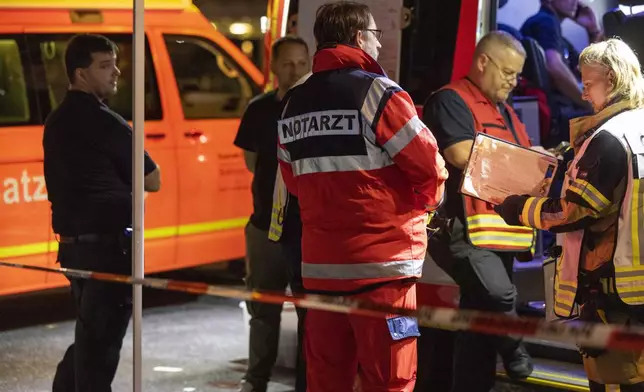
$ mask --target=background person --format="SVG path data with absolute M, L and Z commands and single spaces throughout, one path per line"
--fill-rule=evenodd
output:
M 317 10 L 313 33 L 318 44 L 312 75 L 288 93 L 284 112 L 278 126 L 280 145 L 278 153 L 282 176 L 288 190 L 298 198 L 302 223 L 302 275 L 306 292 L 348 296 L 414 309 L 416 305 L 415 283 L 421 272 L 426 249 L 427 210 L 434 209 L 442 197 L 443 183 L 447 174 L 431 133 L 417 117 L 415 107 L 408 94 L 386 76 L 377 62 L 381 33 L 366 5 L 352 2 L 336 2 L 323 5 Z M 307 387 L 309 392 L 351 391 L 359 371 L 363 391 L 412 391 L 415 383 L 417 322 L 412 318 L 402 317 L 376 318 L 308 310 L 306 317 L 305 347 L 307 366 Z
M 247 287 L 252 290 L 284 291 L 289 283 L 293 272 L 287 263 L 281 246 L 269 240 L 269 231 L 276 173 L 278 168 L 277 157 L 277 121 L 281 111 L 281 100 L 289 89 L 303 76 L 311 70 L 307 45 L 301 38 L 286 36 L 273 43 L 271 70 L 278 79 L 278 88 L 255 98 L 250 102 L 241 120 L 240 127 L 234 144 L 243 149 L 247 169 L 254 174 L 252 183 L 253 203 L 253 213 L 245 229 L 247 272 L 245 280 Z M 242 392 L 265 392 L 277 357 L 279 340 L 282 305 L 248 301 L 247 306 L 250 316 L 249 364 Z
M 53 230 L 59 237 L 58 261 L 61 267 L 127 275 L 131 275 L 131 255 L 132 195 L 132 129 L 126 121 L 104 104 L 104 100 L 116 93 L 120 72 L 116 65 L 118 50 L 114 43 L 101 35 L 83 34 L 71 38 L 65 53 L 66 72 L 71 86 L 60 105 L 50 114 L 45 123 L 43 140 L 44 158 L 44 172 L 48 195 L 51 205 Z M 128 285 L 100 281 L 71 278 L 71 291 L 75 300 L 77 317 L 73 344 L 69 347 L 57 368 L 53 384 L 53 392 L 111 392 L 111 384 L 118 366 L 122 341 L 127 329 L 132 309 L 131 304 L 132 288 Z M 160 188 L 160 170 L 146 152 L 144 158 L 145 192 L 157 192 Z
M 473 61 L 467 77 L 447 85 L 429 98 L 424 110 L 424 119 L 436 136 L 439 148 L 446 160 L 449 173 L 446 189 L 446 201 L 439 211 L 447 222 L 442 232 L 431 237 L 428 250 L 438 265 L 453 278 L 460 288 L 460 308 L 504 313 L 516 316 L 517 291 L 512 279 L 514 258 L 520 256 L 530 260 L 535 237 L 532 229 L 506 225 L 489 204 L 460 194 L 459 189 L 463 170 L 467 163 L 476 133 L 484 133 L 519 145 L 530 146 L 530 141 L 524 126 L 506 100 L 516 85 L 518 76 L 523 69 L 526 54 L 520 42 L 506 32 L 494 31 L 484 36 L 477 45 Z M 506 372 L 513 379 L 527 378 L 533 370 L 531 360 L 520 339 L 509 336 L 500 337 L 460 331 L 456 338 L 454 352 L 452 392 L 488 392 L 495 384 L 497 352 L 501 355 Z

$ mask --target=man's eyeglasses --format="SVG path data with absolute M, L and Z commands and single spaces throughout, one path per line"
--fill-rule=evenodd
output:
M 380 41 L 382 37 L 383 33 L 383 31 L 379 29 L 365 29 L 362 31 L 368 31 L 372 32 L 378 41 Z
M 501 75 L 505 80 L 510 81 L 515 81 L 521 76 L 520 72 L 517 72 L 505 69 L 500 67 L 500 65 L 488 55 L 486 53 L 485 55 L 489 60 L 499 71 Z

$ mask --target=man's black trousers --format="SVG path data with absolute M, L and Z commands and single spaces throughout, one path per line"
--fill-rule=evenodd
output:
M 53 384 L 53 392 L 111 392 L 111 384 L 118 366 L 122 344 L 132 312 L 132 286 L 95 280 L 74 279 L 70 279 L 73 298 L 76 306 L 76 321 L 74 342 L 67 350 L 57 368 Z M 58 259 L 62 267 L 131 275 L 131 240 L 123 235 L 114 235 L 95 242 L 66 244 L 62 242 L 59 246 Z

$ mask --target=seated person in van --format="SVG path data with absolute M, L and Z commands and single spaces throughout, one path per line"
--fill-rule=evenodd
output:
M 594 11 L 587 5 L 577 0 L 541 0 L 541 7 L 538 13 L 526 20 L 521 29 L 522 35 L 535 39 L 544 50 L 547 70 L 552 81 L 553 88 L 552 105 L 551 109 L 553 118 L 557 119 L 558 129 L 552 130 L 556 133 L 551 136 L 556 140 L 550 140 L 549 145 L 555 145 L 562 141 L 568 141 L 569 137 L 568 123 L 569 119 L 590 113 L 590 108 L 587 103 L 582 100 L 578 59 L 579 55 L 572 45 L 562 34 L 562 23 L 568 17 L 587 31 L 590 43 L 597 42 L 603 39 L 603 32 Z
M 507 33 L 511 35 L 520 42 L 523 38 L 523 37 L 520 31 L 513 27 L 507 24 L 499 22 L 498 24 L 497 22 L 497 30 L 506 32 Z M 507 4 L 509 0 L 499 0 L 498 6 L 498 10 L 502 8 Z

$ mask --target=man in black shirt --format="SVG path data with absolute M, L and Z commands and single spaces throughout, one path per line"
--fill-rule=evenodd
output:
M 307 45 L 302 39 L 288 36 L 277 41 L 273 44 L 271 69 L 279 83 L 278 89 L 258 96 L 251 101 L 242 118 L 235 145 L 243 149 L 247 167 L 254 175 L 252 184 L 253 204 L 254 210 L 245 231 L 247 248 L 247 271 L 246 284 L 249 289 L 279 291 L 284 291 L 289 283 L 291 273 L 280 245 L 270 241 L 268 237 L 273 201 L 273 192 L 277 169 L 277 121 L 281 112 L 281 100 L 289 89 L 311 69 Z M 247 305 L 251 318 L 250 324 L 249 365 L 241 391 L 247 392 L 265 392 L 277 356 L 282 306 L 249 301 Z
M 445 203 L 439 212 L 453 223 L 429 239 L 428 251 L 436 263 L 453 278 L 460 288 L 460 308 L 504 313 L 515 316 L 517 292 L 512 280 L 514 258 L 519 256 L 519 250 L 508 251 L 482 243 L 475 244 L 471 232 L 482 229 L 477 233 L 492 236 L 497 235 L 482 224 L 475 225 L 477 217 L 486 216 L 487 221 L 494 219 L 488 208 L 475 205 L 459 193 L 462 172 L 467 163 L 475 136 L 479 132 L 491 133 L 495 136 L 511 142 L 524 145 L 528 144 L 528 135 L 512 109 L 504 103 L 508 95 L 516 85 L 518 74 L 522 71 L 526 54 L 520 42 L 507 33 L 494 31 L 483 37 L 477 45 L 472 65 L 466 79 L 454 82 L 430 97 L 424 107 L 423 119 L 435 136 L 441 153 L 445 158 L 449 172 L 446 188 Z M 509 336 L 501 337 L 462 332 L 457 334 L 454 351 L 452 392 L 487 392 L 494 386 L 497 353 L 501 355 L 506 372 L 512 379 L 525 379 L 533 370 L 531 359 L 520 340 Z M 522 246 L 529 249 L 529 243 Z M 534 147 L 543 152 L 542 148 Z
M 132 129 L 124 119 L 106 106 L 102 101 L 116 93 L 120 72 L 116 65 L 118 48 L 104 36 L 84 34 L 75 37 L 69 42 L 65 55 L 66 70 L 71 86 L 60 106 L 51 113 L 45 124 L 43 141 L 45 177 L 49 199 L 51 203 L 53 229 L 59 238 L 58 260 L 62 267 L 131 275 L 131 245 L 130 238 L 132 195 Z M 74 344 L 70 346 L 58 366 L 53 385 L 53 392 L 109 392 L 117 368 L 122 344 L 131 314 L 131 290 L 130 286 L 91 280 L 70 279 L 77 315 Z M 160 173 L 156 163 L 145 153 L 145 191 L 156 192 L 160 189 Z

